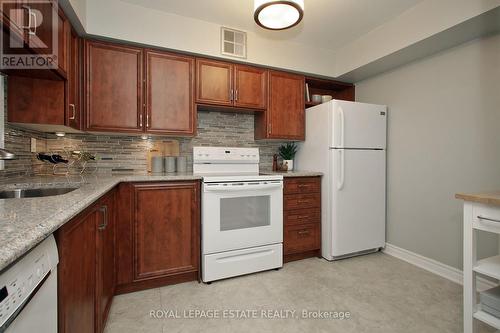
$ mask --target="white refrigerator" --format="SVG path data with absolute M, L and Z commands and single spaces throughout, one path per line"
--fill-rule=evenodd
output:
M 317 170 L 323 172 L 322 183 L 322 256 L 328 261 L 376 251 L 385 246 L 386 204 L 386 142 L 387 106 L 334 100 L 306 109 L 306 140 L 299 145 L 299 150 L 296 156 L 297 170 Z

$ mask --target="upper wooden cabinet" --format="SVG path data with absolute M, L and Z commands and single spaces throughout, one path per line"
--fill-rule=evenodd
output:
M 197 59 L 197 89 L 196 102 L 202 104 L 237 107 L 241 108 L 260 109 L 265 109 L 267 105 L 267 70 L 260 68 L 204 59 Z
M 195 63 L 194 58 L 175 54 L 95 41 L 85 41 L 85 74 L 86 102 L 86 130 L 101 132 L 146 133 L 168 135 L 194 135 L 196 131 L 196 116 L 194 102 L 194 77 Z
M 201 59 L 196 59 L 196 64 L 197 68 L 196 75 L 197 88 L 196 95 L 196 102 L 199 103 L 220 105 L 227 106 L 232 106 L 233 69 L 233 65 L 230 63 Z
M 234 89 L 234 99 L 236 107 L 250 108 L 265 109 L 267 105 L 267 70 L 259 68 L 241 65 L 234 65 L 235 80 Z
M 274 139 L 301 140 L 305 140 L 305 133 L 304 84 L 305 86 L 304 76 L 276 71 L 269 71 L 269 102 L 267 111 L 261 115 L 256 115 L 255 120 L 255 135 L 256 139 Z
M 148 50 L 146 53 L 146 97 L 147 101 L 146 120 L 146 132 L 151 133 L 179 135 L 194 135 L 196 132 L 196 114 L 194 102 L 194 81 L 195 63 L 194 58 L 170 53 Z
M 143 49 L 88 40 L 85 43 L 85 58 L 86 118 L 85 129 L 89 131 L 125 132 L 138 133 L 142 132 L 144 124 L 142 91 L 143 87 L 143 75 L 142 71 L 143 61 Z
M 81 40 L 73 30 L 70 35 L 69 60 L 67 78 L 67 85 L 66 94 L 67 92 L 66 119 L 67 125 L 76 129 L 81 129 L 82 125 L 82 114 L 81 91 L 82 87 L 81 82 L 81 52 L 82 46 Z
M 54 80 L 65 80 L 69 65 L 69 42 L 71 26 L 64 13 L 58 6 L 57 1 L 53 1 L 53 6 L 48 6 L 46 2 L 37 2 L 0 0 L 2 12 L 0 18 L 3 29 L 0 33 L 4 33 L 3 44 L 3 48 L 4 54 L 30 54 L 43 56 L 55 53 L 57 64 L 57 68 L 29 69 L 2 69 L 2 72 L 11 75 Z M 54 21 L 57 21 L 57 31 L 54 31 Z M 35 13 L 41 13 L 41 21 L 39 16 Z M 32 18 L 38 16 L 37 20 Z

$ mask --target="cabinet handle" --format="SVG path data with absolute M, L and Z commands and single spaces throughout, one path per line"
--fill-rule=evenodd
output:
M 31 9 L 29 6 L 25 5 L 23 5 L 22 8 L 23 9 L 27 11 L 28 15 L 28 25 L 26 26 L 24 25 L 20 27 L 23 29 L 29 30 L 28 31 L 29 34 L 33 34 L 32 29 L 31 31 L 32 21 L 32 17 L 34 17 L 35 17 L 36 20 L 36 14 L 35 16 L 32 15 Z M 24 22 L 24 18 L 23 16 L 23 20 Z
M 238 101 L 238 91 L 236 88 L 235 93 L 235 101 Z
M 143 116 L 141 112 L 139 119 L 140 117 L 140 122 L 139 127 L 143 127 Z
M 311 232 L 308 230 L 302 230 L 297 232 L 299 233 L 297 234 L 302 235 L 307 235 Z
M 296 217 L 299 219 L 306 219 L 310 217 L 309 215 L 301 215 Z
M 297 202 L 300 204 L 307 203 L 309 203 L 310 200 L 298 200 Z
M 76 118 L 76 112 L 75 105 L 73 104 L 69 104 L 69 106 L 72 112 L 72 116 L 68 119 L 72 120 L 75 120 Z
M 299 184 L 298 187 L 301 188 L 306 188 L 310 186 L 309 184 Z
M 230 101 L 233 101 L 233 89 L 230 89 Z
M 30 28 L 29 30 L 29 34 L 34 35 L 36 35 L 37 27 L 37 17 L 35 13 L 30 10 L 29 12 L 30 16 L 32 16 L 34 20 L 34 30 L 33 32 Z M 31 27 L 31 24 L 30 25 Z
M 149 128 L 149 113 L 146 113 L 146 128 Z
M 98 230 L 103 230 L 107 227 L 108 223 L 107 205 L 106 207 L 106 205 L 102 205 L 99 210 L 103 215 L 103 223 L 98 225 Z
M 500 220 L 489 218 L 484 217 L 480 216 L 477 216 L 478 219 L 492 222 L 500 223 Z

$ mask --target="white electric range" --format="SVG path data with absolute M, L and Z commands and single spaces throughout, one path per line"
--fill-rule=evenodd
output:
M 283 177 L 279 175 L 259 175 L 259 148 L 197 147 L 193 147 L 193 173 L 203 176 L 202 195 L 202 281 L 207 282 L 282 267 L 283 217 Z

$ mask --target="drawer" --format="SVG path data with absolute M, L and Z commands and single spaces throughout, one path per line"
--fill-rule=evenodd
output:
M 284 194 L 292 194 L 311 193 L 320 192 L 321 188 L 321 181 L 320 177 L 306 177 L 302 178 L 285 178 L 284 185 Z
M 281 243 L 278 244 L 268 245 L 264 246 L 205 255 L 203 257 L 203 262 L 202 281 L 207 282 L 262 271 L 283 267 L 283 248 Z
M 319 249 L 321 244 L 320 225 L 316 223 L 315 224 L 311 224 L 288 226 L 284 227 L 284 255 L 315 250 Z
M 479 229 L 494 232 L 500 232 L 500 207 L 496 206 L 487 205 L 481 204 L 474 204 L 472 211 L 473 227 Z
M 313 208 L 311 209 L 306 209 L 287 211 L 284 212 L 284 225 L 294 225 L 312 223 L 320 223 L 321 219 L 321 210 L 318 208 Z
M 299 209 L 320 208 L 321 201 L 321 197 L 320 193 L 314 193 L 310 194 L 300 194 L 284 195 L 284 211 Z

